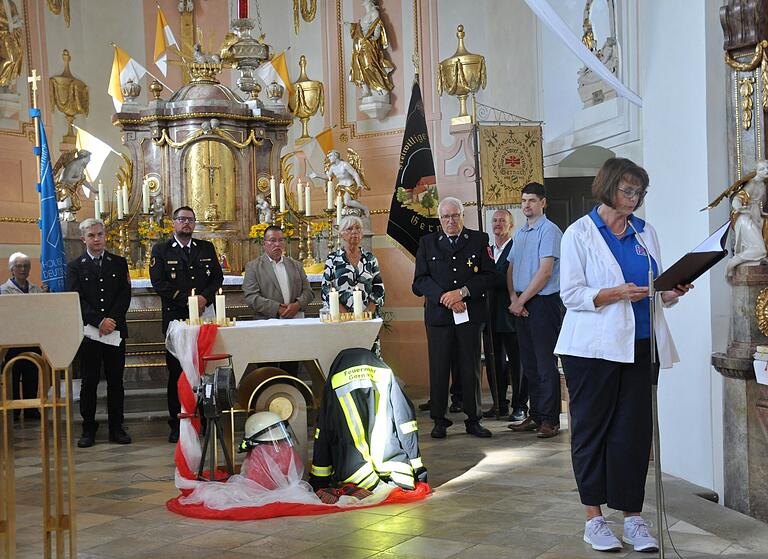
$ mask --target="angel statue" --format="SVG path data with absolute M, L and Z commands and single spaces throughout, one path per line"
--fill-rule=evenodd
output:
M 312 173 L 308 174 L 310 178 L 321 178 L 325 180 L 331 180 L 334 176 L 336 180 L 335 191 L 343 193 L 343 202 L 345 207 L 353 209 L 353 213 L 361 215 L 369 215 L 369 209 L 358 200 L 362 189 L 371 190 L 366 183 L 360 155 L 354 150 L 347 147 L 347 154 L 349 162 L 342 159 L 338 151 L 332 150 L 328 152 L 324 167 L 325 177 Z
M 163 224 L 163 219 L 165 212 L 165 204 L 164 197 L 162 193 L 158 187 L 157 193 L 152 196 L 151 211 L 152 216 L 155 222 L 159 224 Z
M 262 223 L 270 224 L 272 221 L 272 211 L 269 202 L 265 198 L 264 194 L 258 193 L 256 196 L 256 202 L 255 206 L 258 212 L 258 222 L 264 224 Z
M 353 46 L 351 56 L 351 67 L 349 73 L 349 80 L 362 89 L 362 98 L 371 97 L 372 91 L 381 96 L 388 96 L 394 86 L 389 75 L 394 69 L 394 65 L 385 57 L 385 51 L 389 46 L 386 32 L 377 7 L 375 0 L 361 0 L 364 12 L 358 23 L 353 22 L 349 23 Z
M 97 192 L 86 179 L 85 169 L 90 160 L 90 153 L 86 150 L 64 151 L 55 164 L 53 170 L 53 175 L 61 221 L 74 221 L 76 213 L 82 208 L 78 192 L 78 188 L 82 187 L 93 193 Z
M 756 163 L 755 170 L 732 185 L 717 197 L 706 209 L 711 209 L 720 203 L 724 198 L 729 197 L 731 201 L 731 211 L 730 215 L 731 227 L 734 232 L 734 246 L 733 255 L 726 267 L 727 278 L 733 277 L 736 267 L 746 263 L 758 264 L 763 262 L 766 257 L 766 238 L 768 231 L 768 225 L 765 219 L 768 214 L 764 210 L 764 204 L 766 200 L 766 180 L 768 180 L 768 160 L 761 160 Z

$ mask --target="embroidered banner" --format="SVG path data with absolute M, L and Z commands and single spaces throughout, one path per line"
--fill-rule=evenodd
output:
M 480 146 L 480 160 L 484 205 L 498 205 L 519 204 L 521 199 L 521 189 L 530 182 L 543 183 L 542 131 L 540 126 L 511 126 L 489 125 L 479 126 Z

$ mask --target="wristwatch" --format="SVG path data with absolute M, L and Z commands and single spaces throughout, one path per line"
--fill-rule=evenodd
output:
M 460 289 L 460 293 L 463 299 L 469 297 L 470 293 L 467 287 L 466 286 L 462 286 Z

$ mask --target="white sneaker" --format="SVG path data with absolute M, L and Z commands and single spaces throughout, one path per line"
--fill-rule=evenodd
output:
M 591 545 L 593 549 L 600 551 L 612 551 L 622 549 L 622 545 L 618 538 L 614 535 L 608 526 L 604 516 L 597 516 L 586 522 L 583 541 Z
M 632 516 L 624 518 L 624 527 L 622 540 L 626 543 L 633 546 L 635 551 L 641 552 L 645 551 L 654 552 L 658 550 L 658 542 L 650 533 L 648 529 L 648 525 L 642 517 L 638 516 Z

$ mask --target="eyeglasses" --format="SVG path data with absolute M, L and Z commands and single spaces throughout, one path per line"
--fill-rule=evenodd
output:
M 456 213 L 453 214 L 441 215 L 440 218 L 441 220 L 448 221 L 452 220 L 454 221 L 458 221 L 462 214 Z
M 629 189 L 625 188 L 617 187 L 617 190 L 620 191 L 625 198 L 631 200 L 638 197 L 638 200 L 642 200 L 645 196 L 647 192 L 643 189 Z
M 194 217 L 178 216 L 174 218 L 173 219 L 182 223 L 194 223 L 197 219 Z

